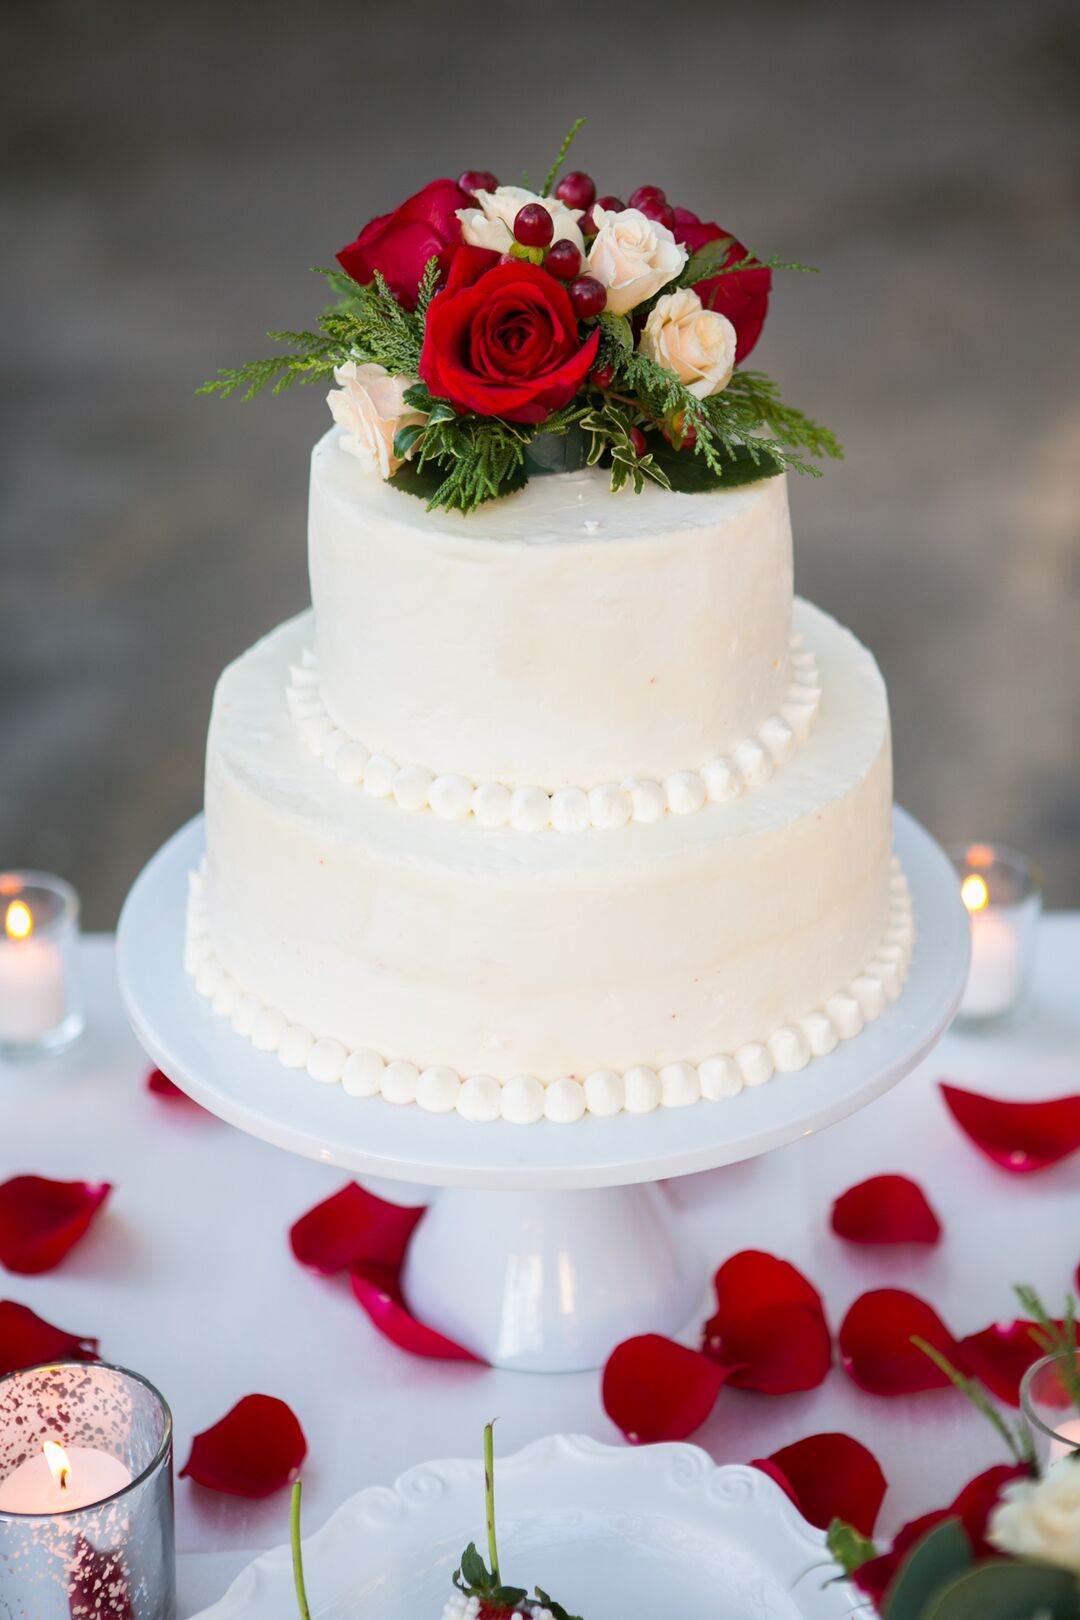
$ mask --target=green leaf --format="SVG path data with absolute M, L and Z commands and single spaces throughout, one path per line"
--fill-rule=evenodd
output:
M 939 1592 L 921 1612 L 920 1620 L 1036 1620 L 1077 1620 L 1080 1615 L 1080 1592 L 1076 1576 L 1061 1568 L 1024 1561 L 993 1559 L 984 1561 Z
M 538 1586 L 535 1589 L 535 1594 L 540 1603 L 550 1610 L 555 1620 L 581 1620 L 581 1616 L 572 1616 L 543 1589 Z
M 587 446 L 585 433 L 575 424 L 563 432 L 556 433 L 543 431 L 536 434 L 524 449 L 524 466 L 528 475 L 533 476 L 554 474 L 579 470 L 586 465 Z
M 523 465 L 511 469 L 497 487 L 476 494 L 476 498 L 454 499 L 454 488 L 446 489 L 453 479 L 453 469 L 448 470 L 435 461 L 418 462 L 414 460 L 403 464 L 388 481 L 388 486 L 425 501 L 430 510 L 436 507 L 457 508 L 467 511 L 487 500 L 514 493 L 525 487 L 527 476 Z
M 501 1585 L 492 1590 L 489 1595 L 494 1605 L 513 1609 L 527 1598 L 527 1589 Z
M 884 1608 L 884 1620 L 923 1620 L 926 1605 L 943 1587 L 972 1565 L 972 1548 L 959 1519 L 950 1518 L 939 1524 L 918 1542 L 902 1566 L 892 1586 Z
M 424 424 L 410 424 L 398 430 L 395 435 L 393 443 L 394 456 L 401 460 L 407 459 L 416 442 L 422 437 L 426 429 Z
M 729 235 L 705 243 L 690 256 L 678 279 L 679 286 L 692 286 L 701 281 L 711 278 L 722 265 L 734 242 L 734 238 Z
M 782 463 L 755 457 L 749 450 L 739 447 L 718 452 L 719 471 L 711 467 L 690 448 L 677 450 L 665 440 L 657 436 L 649 440 L 653 461 L 666 474 L 671 489 L 686 493 L 695 493 L 734 488 L 773 476 L 782 471 Z
M 403 391 L 403 401 L 413 409 L 427 414 L 431 411 L 436 403 L 426 384 L 418 382 L 411 385 Z
M 553 164 L 545 180 L 544 185 L 540 193 L 541 197 L 547 197 L 552 191 L 563 163 L 576 136 L 587 120 L 583 117 L 579 117 L 574 123 L 562 142 Z
M 878 1555 L 878 1550 L 873 1541 L 861 1535 L 854 1527 L 835 1517 L 828 1527 L 826 1543 L 829 1551 L 846 1575 L 850 1575 L 864 1564 Z
M 470 1543 L 462 1556 L 459 1572 L 470 1588 L 486 1591 L 490 1585 L 491 1579 L 487 1568 L 474 1543 Z

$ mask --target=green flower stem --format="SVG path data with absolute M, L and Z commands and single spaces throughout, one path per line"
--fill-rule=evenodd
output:
M 484 1441 L 485 1494 L 489 1560 L 493 1584 L 497 1588 L 500 1583 L 500 1573 L 496 1534 L 494 1476 L 494 1423 L 490 1422 L 485 1426 Z
M 290 1520 L 292 1559 L 295 1591 L 301 1620 L 311 1620 L 311 1616 L 306 1593 L 303 1566 L 301 1536 L 301 1505 L 302 1487 L 301 1480 L 297 1479 L 292 1488 Z

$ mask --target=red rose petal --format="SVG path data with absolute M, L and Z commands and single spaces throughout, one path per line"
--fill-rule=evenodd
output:
M 888 1485 L 876 1458 L 864 1445 L 843 1433 L 827 1433 L 808 1437 L 772 1453 L 769 1458 L 756 1460 L 752 1465 L 763 1469 L 782 1485 L 806 1520 L 825 1530 L 835 1517 L 853 1526 L 862 1536 L 871 1536 Z
M 831 1217 L 832 1230 L 840 1237 L 850 1242 L 863 1245 L 919 1244 L 933 1245 L 939 1242 L 942 1230 L 939 1220 L 919 1185 L 908 1177 L 895 1174 L 884 1174 L 869 1179 L 850 1188 L 834 1202 Z
M 396 1345 L 414 1355 L 431 1359 L 480 1362 L 481 1358 L 419 1321 L 409 1310 L 404 1300 L 397 1269 L 365 1262 L 350 1268 L 350 1282 L 354 1295 L 378 1331 Z
M 1051 1166 L 1080 1149 L 1080 1096 L 1073 1095 L 1044 1101 L 1004 1101 L 988 1097 L 942 1082 L 940 1088 L 946 1104 L 960 1128 L 991 1161 L 1013 1172 L 1032 1172 Z
M 838 1338 L 844 1369 L 855 1384 L 869 1393 L 892 1396 L 947 1386 L 949 1381 L 926 1354 L 909 1341 L 918 1336 L 957 1364 L 961 1359 L 958 1343 L 930 1305 L 905 1290 L 886 1288 L 866 1292 L 853 1303 L 841 1327 Z
M 750 1250 L 735 1255 L 716 1272 L 717 1310 L 705 1326 L 703 1352 L 728 1369 L 732 1386 L 774 1394 L 810 1389 L 823 1382 L 831 1364 L 832 1345 L 819 1294 L 793 1265 L 763 1252 Z
M 1014 1408 L 1020 1405 L 1019 1387 L 1024 1374 L 1032 1364 L 1046 1353 L 1032 1336 L 1032 1329 L 1037 1330 L 1037 1324 L 1022 1319 L 1008 1324 L 994 1324 L 959 1341 L 960 1364 L 965 1372 L 981 1381 L 991 1393 Z
M 121 1552 L 98 1550 L 80 1534 L 75 1541 L 71 1558 L 69 1608 L 70 1620 L 135 1620 L 125 1564 Z
M 98 1340 L 84 1335 L 71 1334 L 43 1320 L 25 1306 L 9 1300 L 0 1300 L 0 1376 L 33 1365 L 62 1360 L 97 1361 Z
M 111 1191 L 111 1185 L 56 1181 L 34 1175 L 16 1176 L 0 1186 L 0 1264 L 10 1271 L 26 1275 L 43 1273 L 55 1267 L 82 1238 Z
M 603 1370 L 602 1397 L 605 1411 L 632 1444 L 685 1440 L 708 1418 L 730 1371 L 702 1353 L 655 1334 L 633 1337 L 616 1347 Z
M 213 1118 L 206 1109 L 186 1092 L 179 1087 L 160 1070 L 155 1068 L 147 1074 L 145 1085 L 147 1091 L 167 1103 L 190 1109 Z
M 289 1406 L 278 1398 L 256 1393 L 243 1398 L 214 1426 L 194 1437 L 188 1460 L 179 1477 L 188 1477 L 208 1489 L 249 1499 L 265 1498 L 295 1480 L 307 1453 L 307 1444 L 299 1422 Z
M 392 1269 L 400 1267 L 413 1231 L 425 1210 L 421 1207 L 402 1207 L 378 1198 L 355 1183 L 348 1183 L 336 1193 L 311 1209 L 294 1223 L 289 1234 L 292 1251 L 299 1262 L 324 1275 L 333 1275 L 361 1262 L 373 1262 Z

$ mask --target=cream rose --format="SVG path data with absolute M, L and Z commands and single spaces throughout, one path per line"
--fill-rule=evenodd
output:
M 578 223 L 583 211 L 569 209 L 559 198 L 541 197 L 524 188 L 512 186 L 500 186 L 493 193 L 481 190 L 475 194 L 478 206 L 457 210 L 465 242 L 502 253 L 508 251 L 514 241 L 513 226 L 517 213 L 528 203 L 540 203 L 551 215 L 554 227 L 553 241 L 570 240 L 584 255 L 584 240 Z
M 339 390 L 328 393 L 327 401 L 335 422 L 346 432 L 340 443 L 369 469 L 387 480 L 399 467 L 402 461 L 393 452 L 394 437 L 401 427 L 423 423 L 426 417 L 408 407 L 403 398 L 405 392 L 417 379 L 392 375 L 381 365 L 350 361 L 336 368 L 334 374 Z
M 724 389 L 731 377 L 734 365 L 737 335 L 733 323 L 722 314 L 705 309 L 697 293 L 690 289 L 682 289 L 659 298 L 647 319 L 639 341 L 640 350 L 664 369 L 675 374 L 697 398 L 702 399 Z
M 616 314 L 624 314 L 651 296 L 679 274 L 687 258 L 687 251 L 664 225 L 649 219 L 637 209 L 630 208 L 617 212 L 595 207 L 592 215 L 599 229 L 587 257 L 585 271 L 607 288 L 607 309 Z
M 990 1517 L 987 1534 L 988 1540 L 1001 1551 L 1017 1556 L 1038 1559 L 1080 1575 L 1080 1461 L 1067 1457 L 1054 1464 L 1041 1480 L 1018 1480 L 1005 1487 L 1001 1500 Z

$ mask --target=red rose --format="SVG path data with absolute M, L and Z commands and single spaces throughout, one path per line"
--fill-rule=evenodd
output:
M 434 396 L 449 400 L 460 410 L 536 425 L 573 398 L 594 362 L 599 342 L 598 328 L 582 345 L 567 288 L 539 266 L 526 262 L 496 263 L 493 252 L 466 246 L 455 255 L 446 287 L 436 296 L 429 308 L 419 372 Z
M 736 361 L 743 362 L 756 344 L 765 320 L 771 283 L 771 270 L 761 268 L 712 277 L 696 284 L 695 289 L 705 306 L 726 316 L 735 327 L 737 338 Z M 692 254 L 706 244 L 729 234 L 715 223 L 696 221 L 676 224 L 675 235 Z M 723 263 L 730 264 L 747 256 L 747 248 L 734 239 Z
M 472 205 L 473 199 L 453 180 L 441 179 L 433 181 L 392 211 L 367 223 L 354 242 L 338 252 L 337 259 L 348 274 L 361 285 L 371 283 L 377 270 L 383 275 L 399 302 L 412 309 L 426 263 L 437 256 L 444 273 L 461 241 L 461 226 L 455 210 Z

